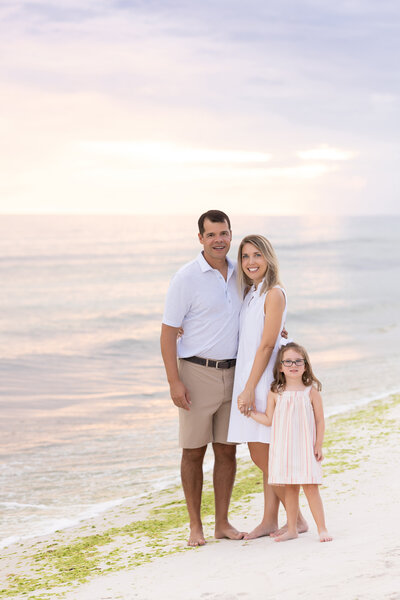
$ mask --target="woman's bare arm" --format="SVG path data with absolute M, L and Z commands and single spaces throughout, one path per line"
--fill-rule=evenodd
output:
M 255 389 L 269 361 L 277 339 L 281 329 L 281 323 L 285 305 L 285 298 L 283 292 L 278 288 L 273 288 L 268 293 L 265 300 L 265 316 L 263 332 L 261 341 L 256 353 L 252 368 L 244 389 L 238 397 L 238 406 L 240 411 L 245 414 L 251 409 L 255 409 Z

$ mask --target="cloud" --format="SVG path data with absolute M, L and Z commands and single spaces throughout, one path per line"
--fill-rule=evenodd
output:
M 356 156 L 355 152 L 343 150 L 326 146 L 320 146 L 320 147 L 305 151 L 301 151 L 297 153 L 298 157 L 304 160 L 310 160 L 333 161 L 344 161 L 352 159 Z
M 264 164 L 271 159 L 271 155 L 267 153 L 244 151 L 187 147 L 165 142 L 149 141 L 105 141 L 87 142 L 83 141 L 78 144 L 83 150 L 113 157 L 120 157 L 134 161 L 141 164 L 146 163 L 153 165 L 159 163 L 194 164 L 210 164 L 227 163 L 239 165 L 241 164 L 256 163 Z
M 286 200 L 301 187 L 304 198 L 312 198 L 318 206 L 321 197 L 343 193 L 345 210 L 355 201 L 354 188 L 381 211 L 396 206 L 398 178 L 393 159 L 399 154 L 400 80 L 396 77 L 400 40 L 398 26 L 400 11 L 397 1 L 343 0 L 328 4 L 318 0 L 224 1 L 148 0 L 4 0 L 0 7 L 2 25 L 0 87 L 2 102 L 1 130 L 4 149 L 0 154 L 7 199 L 23 181 L 26 201 L 47 197 L 47 204 L 68 202 L 67 197 L 82 197 L 77 207 L 102 194 L 95 182 L 108 180 L 104 203 L 114 210 L 120 198 L 142 193 L 156 201 L 162 187 L 163 196 L 182 198 L 215 193 L 212 186 L 218 187 L 218 197 L 243 202 L 250 190 L 262 206 L 266 191 Z M 71 179 L 67 193 L 56 194 L 57 182 Z M 156 166 L 159 180 L 147 176 Z M 49 171 L 56 174 L 48 186 Z

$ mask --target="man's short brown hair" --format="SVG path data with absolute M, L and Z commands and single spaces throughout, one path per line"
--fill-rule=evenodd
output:
M 231 230 L 231 226 L 229 217 L 223 212 L 218 210 L 209 210 L 201 215 L 198 220 L 198 224 L 199 232 L 202 236 L 204 233 L 204 220 L 207 219 L 214 223 L 222 223 L 226 221 L 230 230 Z

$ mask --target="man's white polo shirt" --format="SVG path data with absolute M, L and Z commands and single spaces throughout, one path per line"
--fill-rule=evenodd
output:
M 177 353 L 180 358 L 195 356 L 217 360 L 235 358 L 237 353 L 239 325 L 239 314 L 241 306 L 241 300 L 237 287 L 235 265 L 228 259 L 228 272 L 226 281 L 219 271 L 211 267 L 201 252 L 196 259 L 183 266 L 172 279 L 167 295 L 163 320 L 164 324 L 174 327 L 183 327 L 185 334 L 178 340 Z

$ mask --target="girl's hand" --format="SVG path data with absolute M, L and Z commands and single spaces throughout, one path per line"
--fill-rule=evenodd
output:
M 314 449 L 314 453 L 315 457 L 318 462 L 322 461 L 324 458 L 324 456 L 322 450 L 322 446 L 319 444 L 315 444 Z
M 237 400 L 238 406 L 239 411 L 245 416 L 249 417 L 252 410 L 255 410 L 255 396 L 254 391 L 245 390 L 239 395 Z

